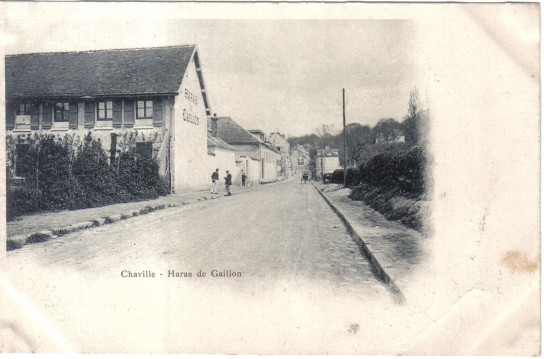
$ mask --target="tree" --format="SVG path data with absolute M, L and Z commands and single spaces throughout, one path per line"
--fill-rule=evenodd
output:
M 318 143 L 316 144 L 318 148 L 323 148 L 327 146 L 334 148 L 338 148 L 339 142 L 339 132 L 334 125 L 322 125 L 321 127 L 316 129 L 316 133 L 319 139 Z
M 421 105 L 419 100 L 419 96 L 417 88 L 414 88 L 410 93 L 410 95 L 408 105 L 409 105 L 408 112 L 408 116 L 414 118 L 419 114 L 421 109 Z
M 403 127 L 399 122 L 392 118 L 388 118 L 384 119 L 380 119 L 373 129 L 374 134 L 376 139 L 376 143 L 383 142 L 397 142 L 401 135 L 402 135 L 402 131 Z
M 408 113 L 402 122 L 402 126 L 404 131 L 406 144 L 415 145 L 426 141 L 428 136 L 428 132 L 429 120 L 428 111 L 423 110 L 419 98 L 419 94 L 417 88 L 414 88 L 410 93 L 408 104 Z
M 347 143 L 347 149 L 346 149 L 348 161 L 355 160 L 358 154 L 362 149 L 368 145 L 372 144 L 374 141 L 371 128 L 367 125 L 362 125 L 358 123 L 351 123 L 346 125 Z M 340 152 L 341 162 L 343 161 L 343 157 L 344 151 L 343 141 L 341 141 L 339 145 Z M 343 140 L 344 130 L 339 135 L 340 140 Z

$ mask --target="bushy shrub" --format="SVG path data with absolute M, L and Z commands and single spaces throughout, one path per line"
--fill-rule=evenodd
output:
M 120 155 L 119 162 L 118 181 L 125 191 L 134 198 L 150 198 L 166 194 L 168 190 L 167 186 L 158 174 L 159 166 L 157 162 L 151 159 L 141 157 L 131 152 Z
M 33 139 L 28 139 L 29 149 L 17 159 L 18 173 L 26 179 L 25 187 L 8 190 L 7 197 L 7 218 L 12 219 L 17 216 L 44 210 L 56 210 L 88 208 L 129 201 L 153 198 L 169 193 L 169 187 L 159 176 L 159 165 L 154 159 L 138 157 L 133 148 L 120 155 L 111 165 L 100 141 L 92 138 L 90 132 L 80 143 L 67 134 L 63 139 L 50 135 L 35 135 Z M 6 141 L 12 145 L 14 141 Z
M 40 197 L 37 192 L 26 188 L 17 188 L 13 190 L 8 190 L 6 196 L 6 216 L 7 220 L 11 220 L 16 217 L 26 214 L 38 212 L 42 209 L 41 206 Z
M 406 152 L 384 153 L 377 155 L 365 164 L 361 165 L 359 170 L 361 182 L 376 186 L 399 189 L 403 193 L 417 196 L 425 193 L 425 173 L 427 165 L 426 155 L 421 147 L 414 147 Z
M 93 139 L 89 133 L 85 138 L 73 164 L 73 175 L 77 180 L 79 187 L 78 195 L 79 201 L 78 208 L 84 208 L 105 205 L 122 201 L 127 196 L 122 187 L 118 183 L 114 169 L 108 163 L 108 159 L 100 141 Z
M 347 169 L 346 178 L 346 184 L 348 187 L 352 187 L 358 185 L 360 182 L 360 172 L 357 168 L 353 167 L 351 167 Z
M 332 176 L 332 183 L 343 184 L 344 182 L 344 173 L 343 169 L 337 169 L 333 171 Z
M 355 186 L 360 183 L 360 174 L 358 169 L 353 167 L 351 167 L 347 169 L 346 176 L 346 185 L 347 187 L 351 187 Z M 333 183 L 342 184 L 344 183 L 344 170 L 342 169 L 336 169 L 332 174 L 332 181 Z

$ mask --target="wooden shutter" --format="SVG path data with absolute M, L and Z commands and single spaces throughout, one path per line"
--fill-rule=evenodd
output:
M 124 100 L 124 127 L 129 128 L 133 127 L 134 125 L 134 100 L 130 99 L 126 99 L 128 100 Z
M 162 99 L 154 99 L 153 102 L 153 126 L 156 127 L 161 127 L 163 123 L 163 116 Z
M 52 125 L 52 114 L 53 108 L 51 104 L 46 103 L 41 107 L 43 108 L 42 119 L 42 129 L 50 129 Z
M 90 102 L 85 102 L 85 112 L 84 117 L 85 127 L 88 128 L 93 128 L 95 124 L 95 104 L 96 103 L 88 101 Z
M 69 105 L 68 115 L 69 127 L 71 129 L 77 129 L 78 125 L 78 104 L 76 103 L 71 102 Z
M 116 128 L 121 128 L 122 126 L 122 104 L 121 100 L 115 99 L 114 99 L 112 104 L 113 108 L 113 127 Z
M 31 129 L 34 130 L 38 130 L 39 128 L 40 123 L 39 119 L 40 107 L 39 103 L 33 102 L 32 102 L 30 106 L 31 125 Z
M 6 129 L 8 130 L 12 130 L 14 129 L 15 121 L 15 107 L 14 103 L 10 101 L 6 103 Z

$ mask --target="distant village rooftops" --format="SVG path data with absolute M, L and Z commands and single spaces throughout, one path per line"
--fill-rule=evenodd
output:
M 196 49 L 196 45 L 183 45 L 179 46 L 129 49 L 85 51 L 81 52 L 59 52 L 10 55 L 5 57 L 6 93 L 8 98 L 52 97 L 76 97 L 155 94 L 177 94 L 187 67 Z M 195 53 L 195 62 L 199 61 Z

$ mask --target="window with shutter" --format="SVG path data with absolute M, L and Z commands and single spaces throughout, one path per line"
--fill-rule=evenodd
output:
M 141 128 L 145 127 L 149 127 L 153 126 L 153 118 L 154 108 L 153 103 L 154 101 L 145 99 L 147 100 L 136 100 L 136 118 L 135 127 Z
M 97 119 L 95 126 L 98 128 L 104 127 L 107 128 L 111 128 L 113 125 L 113 100 L 102 100 L 97 102 L 96 107 L 97 115 L 96 119 Z
M 58 102 L 53 104 L 53 116 L 54 114 L 53 123 L 53 129 L 68 129 L 69 125 L 69 113 L 71 105 L 69 102 Z
M 14 116 L 14 128 L 17 130 L 31 130 L 31 103 L 27 101 L 23 102 L 19 102 L 13 105 L 11 105 L 16 107 L 11 107 L 10 111 L 11 111 L 10 115 L 13 120 Z M 15 116 L 13 111 L 15 108 Z
M 111 121 L 113 118 L 113 102 L 111 101 L 99 101 L 97 106 L 98 110 L 98 115 L 97 117 L 98 121 Z

